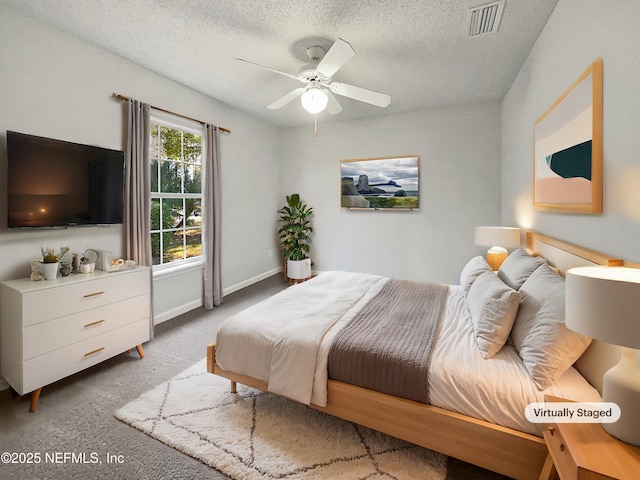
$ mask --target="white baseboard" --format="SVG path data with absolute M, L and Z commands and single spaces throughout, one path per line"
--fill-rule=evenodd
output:
M 279 267 L 266 272 L 224 289 L 223 290 L 223 296 L 228 295 L 243 288 L 247 287 L 253 284 L 266 279 L 274 275 L 283 271 L 283 267 Z
M 161 313 L 154 313 L 154 325 L 157 325 L 204 305 L 203 299 L 199 299 L 179 306 Z M 268 278 L 283 271 L 283 267 L 279 267 L 266 272 L 229 287 L 223 289 L 223 297 L 241 289 Z
M 195 300 L 159 314 L 154 314 L 154 325 L 157 325 L 194 309 L 202 306 L 204 301 L 200 300 Z

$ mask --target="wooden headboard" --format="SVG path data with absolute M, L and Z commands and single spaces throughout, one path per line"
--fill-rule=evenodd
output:
M 525 235 L 525 248 L 531 255 L 543 257 L 563 275 L 569 268 L 594 265 L 615 266 L 624 266 L 638 267 L 638 265 L 556 239 L 535 232 L 527 231 Z M 573 366 L 602 394 L 602 376 L 608 369 L 619 361 L 621 351 L 620 347 L 594 340 L 586 351 Z
M 562 241 L 548 236 L 533 232 L 527 231 L 525 235 L 525 243 L 527 251 L 533 255 L 538 255 L 547 259 L 551 264 L 559 270 L 562 275 L 570 268 L 581 266 L 595 265 L 614 266 L 621 266 L 625 263 L 622 259 L 616 258 Z

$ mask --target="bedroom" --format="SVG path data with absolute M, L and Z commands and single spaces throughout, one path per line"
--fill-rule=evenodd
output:
M 483 251 L 473 244 L 473 226 L 480 224 L 520 225 L 633 261 L 640 261 L 637 238 L 640 215 L 640 169 L 634 141 L 640 123 L 635 113 L 640 104 L 636 86 L 638 41 L 634 22 L 640 15 L 636 2 L 560 1 L 504 100 L 487 104 L 467 105 L 354 121 L 320 124 L 319 137 L 313 139 L 308 127 L 280 129 L 214 99 L 210 99 L 100 49 L 88 45 L 2 5 L 2 108 L 0 130 L 31 131 L 59 138 L 73 131 L 73 140 L 117 147 L 123 145 L 122 106 L 110 97 L 111 91 L 136 96 L 155 104 L 220 123 L 234 132 L 223 140 L 226 182 L 224 226 L 225 261 L 222 269 L 226 293 L 277 272 L 279 261 L 266 255 L 269 249 L 278 250 L 272 233 L 275 214 L 286 194 L 295 188 L 316 210 L 314 248 L 318 269 L 339 268 L 366 271 L 373 264 L 369 259 L 384 259 L 376 268 L 391 276 L 454 282 L 466 259 Z M 538 212 L 531 207 L 530 167 L 532 124 L 597 56 L 604 59 L 604 214 L 584 216 Z M 338 207 L 336 162 L 340 159 L 409 153 L 421 154 L 426 206 L 416 215 L 386 215 L 390 230 L 412 233 L 402 260 L 387 254 L 394 249 L 393 237 L 371 243 L 357 256 L 348 240 L 375 233 L 372 217 L 342 212 Z M 0 232 L 4 261 L 0 269 L 1 280 L 25 276 L 26 264 L 43 245 L 69 244 L 75 250 L 97 245 L 121 252 L 121 231 L 117 228 L 75 230 L 72 242 L 62 232 Z M 165 295 L 156 295 L 156 321 L 169 318 L 199 305 L 198 283 L 167 301 Z M 247 184 L 251 191 L 261 199 L 261 215 L 253 215 L 255 205 L 238 199 L 232 186 Z M 156 281 L 158 291 L 172 283 L 186 284 L 182 278 L 170 277 Z M 454 179 L 462 188 L 456 193 L 445 187 Z M 239 223 L 235 218 L 251 218 Z

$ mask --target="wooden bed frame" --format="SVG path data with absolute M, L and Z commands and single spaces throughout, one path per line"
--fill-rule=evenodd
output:
M 333 380 L 328 380 L 328 401 L 325 408 L 311 403 L 310 407 L 464 461 L 516 479 L 529 480 L 548 478 L 553 472 L 553 465 L 548 456 L 544 440 L 539 437 L 436 407 L 388 395 Z M 532 254 L 541 254 L 555 265 L 553 250 L 559 250 L 561 255 L 569 254 L 571 266 L 594 264 L 614 266 L 624 262 L 599 253 L 531 232 L 526 232 L 526 249 Z M 215 362 L 216 343 L 207 347 L 207 368 L 209 372 L 231 380 L 231 391 L 235 393 L 237 382 L 263 391 L 268 391 L 267 383 L 247 376 L 222 369 Z

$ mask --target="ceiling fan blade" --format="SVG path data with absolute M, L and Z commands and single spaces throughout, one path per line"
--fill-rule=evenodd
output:
M 306 88 L 300 87 L 290 92 L 278 100 L 268 106 L 267 108 L 273 110 L 278 109 L 289 103 L 299 97 L 305 92 Z
M 331 77 L 355 55 L 355 51 L 349 43 L 339 38 L 332 46 L 319 63 L 317 67 L 317 70 L 328 79 Z
M 237 58 L 235 59 L 270 71 L 302 82 L 304 83 L 306 81 L 298 75 L 294 75 L 273 69 L 273 68 L 268 67 L 249 61 L 241 58 Z
M 343 83 L 333 82 L 330 86 L 331 92 L 350 98 L 384 108 L 388 106 L 391 102 L 391 96 L 386 94 Z
M 332 115 L 339 113 L 343 110 L 341 106 L 333 94 L 328 90 L 324 90 L 328 98 L 327 109 L 328 112 Z

